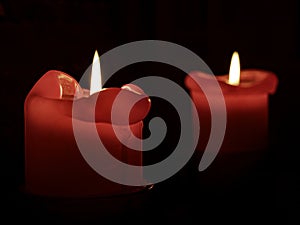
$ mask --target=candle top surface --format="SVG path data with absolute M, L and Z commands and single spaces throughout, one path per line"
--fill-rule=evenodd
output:
M 230 85 L 228 82 L 229 76 L 228 74 L 224 75 L 214 75 L 208 74 L 198 71 L 194 71 L 187 75 L 185 79 L 185 84 L 189 90 L 194 91 L 202 91 L 198 83 L 206 85 L 210 85 L 207 90 L 211 90 L 213 94 L 213 92 L 216 88 L 214 80 L 217 80 L 219 85 L 223 92 L 228 94 L 232 93 L 247 94 L 274 94 L 276 90 L 278 83 L 278 79 L 276 75 L 272 72 L 263 70 L 251 69 L 243 70 L 241 72 L 239 85 Z
M 37 102 L 47 102 L 47 107 L 54 109 L 56 112 L 71 118 L 92 122 L 106 122 L 111 123 L 112 109 L 117 111 L 114 121 L 115 123 L 120 124 L 134 123 L 140 121 L 146 117 L 150 109 L 151 103 L 149 96 L 145 94 L 141 88 L 133 84 L 127 84 L 120 87 L 103 88 L 102 90 L 91 95 L 89 91 L 80 87 L 77 81 L 71 76 L 63 72 L 55 70 L 50 70 L 43 75 L 35 84 L 27 96 L 25 102 L 25 106 L 32 102 L 32 99 L 41 99 Z M 76 108 L 72 106 L 76 104 Z

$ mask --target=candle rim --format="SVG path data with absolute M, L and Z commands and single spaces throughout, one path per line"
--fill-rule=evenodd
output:
M 219 75 L 209 74 L 199 71 L 193 71 L 188 75 L 186 76 L 185 80 L 185 84 L 187 88 L 191 91 L 198 91 L 202 92 L 201 88 L 198 86 L 197 82 L 209 81 L 213 79 L 217 79 L 221 89 L 222 89 L 223 93 L 233 93 L 237 92 L 241 94 L 274 94 L 277 88 L 278 83 L 278 79 L 276 75 L 272 72 L 267 70 L 259 69 L 242 69 L 241 72 L 241 81 L 243 80 L 242 77 L 244 75 L 247 73 L 255 73 L 256 77 L 258 73 L 263 74 L 263 79 L 259 79 L 252 85 L 231 85 L 226 82 L 228 79 L 228 74 L 224 75 Z M 197 83 L 194 79 L 196 77 Z
M 88 89 L 84 88 L 82 88 L 76 79 L 70 75 L 66 73 L 59 70 L 48 70 L 47 72 L 43 74 L 34 85 L 29 92 L 27 96 L 32 95 L 38 95 L 42 97 L 50 99 L 69 100 L 68 96 L 76 96 L 78 89 L 89 91 Z M 139 95 L 143 95 L 147 96 L 143 90 L 137 86 L 133 84 L 129 83 L 130 84 L 125 84 L 120 87 L 115 86 L 113 87 L 105 87 L 98 91 L 89 96 L 91 96 L 100 92 L 107 91 L 107 89 L 119 89 L 126 90 L 132 93 Z M 61 89 L 61 76 L 64 76 L 66 79 L 63 80 L 69 80 L 70 84 L 73 81 L 74 85 L 73 95 L 63 95 Z M 50 91 L 44 90 L 46 89 L 41 87 L 44 86 L 51 86 L 51 88 L 47 89 Z M 65 96 L 68 98 L 63 98 L 63 96 Z M 73 98 L 69 98 L 73 100 L 75 99 Z M 90 97 L 86 95 L 85 97 Z
M 106 99 L 105 100 L 103 106 L 104 110 L 108 105 L 112 104 L 111 100 L 112 98 L 114 102 L 115 97 L 122 91 L 125 96 L 127 96 L 127 100 L 125 102 L 135 101 L 142 108 L 136 107 L 138 108 L 133 107 L 139 112 L 137 118 L 130 119 L 130 124 L 134 123 L 134 121 L 139 121 L 145 118 L 150 110 L 151 106 L 151 98 L 140 89 L 142 93 L 137 93 L 137 91 L 132 91 L 126 88 L 121 88 L 127 85 L 123 85 L 122 87 L 113 87 L 105 88 L 85 98 L 80 98 L 76 99 L 72 98 L 61 98 L 60 95 L 61 92 L 60 87 L 58 76 L 62 74 L 69 77 L 72 82 L 76 82 L 76 80 L 71 76 L 63 72 L 56 70 L 50 70 L 43 75 L 35 84 L 27 95 L 24 103 L 26 107 L 34 101 L 38 97 L 45 100 L 49 101 L 52 105 L 65 114 L 65 110 L 72 118 L 72 107 L 73 103 L 81 101 L 85 104 L 88 104 L 89 101 L 98 101 L 102 98 Z M 111 115 L 107 110 L 102 115 L 98 116 L 95 122 L 100 122 L 111 121 Z M 67 102 L 69 104 L 67 106 L 63 103 Z M 77 83 L 76 83 L 77 87 L 81 86 Z M 135 87 L 132 83 L 130 87 Z M 123 110 L 120 110 L 121 115 Z M 95 110 L 90 108 L 89 110 Z M 67 107 L 69 109 L 64 109 Z M 83 109 L 82 113 L 85 111 Z

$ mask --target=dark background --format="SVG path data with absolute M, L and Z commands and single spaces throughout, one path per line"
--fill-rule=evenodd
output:
M 1 111 L 1 138 L 2 142 L 1 177 L 3 215 L 12 221 L 20 220 L 36 223 L 53 223 L 124 222 L 150 224 L 161 222 L 177 224 L 198 224 L 204 221 L 240 223 L 267 222 L 281 222 L 281 224 L 296 224 L 299 220 L 300 203 L 298 130 L 299 100 L 299 88 L 300 36 L 300 6 L 297 0 L 285 1 L 273 1 L 263 0 L 241 1 L 234 0 L 224 1 L 217 0 L 151 1 L 131 0 L 127 1 L 107 0 L 32 0 L 26 1 L 14 0 L 0 1 L 0 41 Z M 173 42 L 188 48 L 202 58 L 215 74 L 224 74 L 228 73 L 231 56 L 234 50 L 239 52 L 242 68 L 258 68 L 272 71 L 278 76 L 279 84 L 276 93 L 270 97 L 270 147 L 260 164 L 237 181 L 225 187 L 221 185 L 212 186 L 186 179 L 188 175 L 183 172 L 145 192 L 132 196 L 118 198 L 74 201 L 57 201 L 36 199 L 27 196 L 19 190 L 24 181 L 24 137 L 23 128 L 24 118 L 23 109 L 25 97 L 37 80 L 46 72 L 51 69 L 61 70 L 79 79 L 91 62 L 95 49 L 101 54 L 119 45 L 145 39 L 155 39 Z M 118 86 L 144 74 L 151 75 L 161 74 L 182 85 L 185 74 L 173 68 L 155 63 L 145 63 L 127 67 L 107 82 L 107 86 Z M 162 109 L 157 99 L 149 116 L 161 113 L 168 117 L 170 108 Z M 174 142 L 164 143 L 161 149 L 171 148 Z

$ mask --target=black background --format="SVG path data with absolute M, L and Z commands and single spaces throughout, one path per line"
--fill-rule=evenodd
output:
M 3 216 L 13 222 L 20 219 L 25 222 L 38 223 L 52 223 L 124 222 L 150 224 L 161 222 L 177 224 L 199 224 L 204 221 L 237 223 L 242 224 L 253 222 L 281 222 L 281 224 L 292 224 L 299 223 L 300 202 L 298 129 L 299 95 L 300 30 L 300 5 L 296 0 L 286 1 L 274 1 L 262 0 L 242 1 L 232 0 L 228 1 L 214 0 L 157 1 L 82 0 L 24 1 L 14 0 L 6 1 L 0 0 L 0 48 L 1 106 L 1 187 Z M 279 84 L 276 93 L 270 97 L 270 147 L 264 157 L 251 171 L 225 187 L 221 185 L 210 186 L 199 180 L 197 175 L 182 172 L 168 180 L 157 185 L 151 190 L 134 195 L 109 199 L 98 199 L 66 201 L 29 197 L 19 189 L 24 182 L 24 118 L 23 109 L 25 97 L 37 80 L 46 72 L 51 69 L 61 70 L 79 79 L 91 62 L 95 49 L 101 54 L 122 44 L 145 39 L 155 39 L 173 42 L 188 48 L 202 58 L 215 74 L 228 74 L 231 55 L 234 50 L 239 51 L 242 68 L 258 68 L 272 71 L 278 76 Z M 185 74 L 173 68 L 155 63 L 145 63 L 131 66 L 121 71 L 108 81 L 107 86 L 118 86 L 142 75 L 163 75 L 182 85 Z M 169 107 L 162 109 L 158 99 L 148 117 L 161 113 L 170 119 Z M 165 143 L 160 149 L 171 149 L 174 143 Z

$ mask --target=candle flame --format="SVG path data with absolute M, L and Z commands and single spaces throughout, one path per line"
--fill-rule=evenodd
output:
M 102 77 L 101 72 L 100 59 L 97 51 L 96 49 L 93 60 L 91 75 L 90 88 L 90 95 L 95 94 L 93 93 L 99 92 L 102 88 Z
M 235 51 L 232 56 L 230 67 L 229 74 L 229 78 L 228 83 L 232 85 L 239 85 L 240 81 L 240 65 L 239 54 Z

